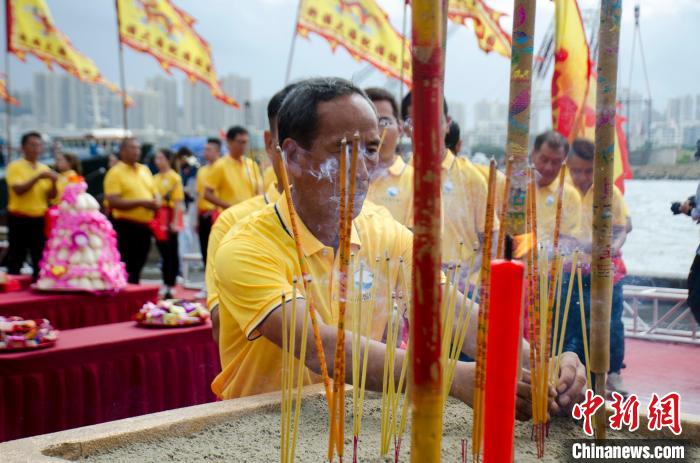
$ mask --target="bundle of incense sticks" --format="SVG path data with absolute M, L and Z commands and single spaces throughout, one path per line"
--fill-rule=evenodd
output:
M 496 258 L 501 259 L 504 257 L 504 247 L 506 232 L 506 217 L 507 207 L 509 200 L 509 194 L 514 160 L 512 156 L 508 158 L 506 168 L 506 178 L 504 186 L 503 203 L 499 212 L 499 229 Z
M 406 349 L 400 375 L 399 384 L 393 401 L 392 420 L 393 425 L 392 430 L 394 438 L 394 457 L 395 463 L 399 462 L 402 439 L 406 427 L 409 399 L 409 388 L 408 373 L 409 363 L 408 359 L 411 352 L 410 337 L 407 342 Z M 412 312 L 410 293 L 408 289 L 408 281 L 404 267 L 404 262 L 401 257 L 399 260 L 399 306 L 404 316 Z M 403 390 L 403 399 L 400 410 L 398 409 L 402 388 Z M 405 389 L 403 385 L 405 382 Z
M 330 379 L 328 374 L 324 348 L 320 335 L 315 308 L 311 296 L 310 286 L 312 281 L 308 267 L 301 244 L 296 214 L 293 204 L 286 166 L 286 156 L 278 144 L 277 149 L 279 155 L 277 160 L 278 166 L 277 170 L 280 174 L 280 179 L 283 189 L 289 214 L 291 228 L 298 260 L 302 276 L 304 288 L 304 292 L 307 297 L 306 303 L 311 323 L 313 335 L 325 391 L 330 413 L 332 401 L 332 392 Z M 301 361 L 305 362 L 305 357 L 300 357 Z
M 472 433 L 472 454 L 475 462 L 479 459 L 483 437 L 485 377 L 486 349 L 486 335 L 488 326 L 490 262 L 491 262 L 492 243 L 495 209 L 496 167 L 495 159 L 491 159 L 489 172 L 486 217 L 484 235 L 484 242 L 482 250 L 481 279 L 481 289 L 480 293 L 477 338 L 477 351 L 475 384 L 473 400 L 474 411 Z
M 347 302 L 347 286 L 350 249 L 350 237 L 352 222 L 356 181 L 357 161 L 359 149 L 359 133 L 355 133 L 352 142 L 350 162 L 350 170 L 348 174 L 347 147 L 346 139 L 341 142 L 339 186 L 340 196 L 339 249 L 339 286 L 338 305 L 339 309 L 334 367 L 333 392 L 330 417 L 330 427 L 328 453 L 328 460 L 333 461 L 334 446 L 338 454 L 339 460 L 342 461 L 344 450 L 345 399 L 344 389 L 345 383 L 345 318 Z
M 283 354 L 281 416 L 281 463 L 291 462 L 295 461 L 295 453 L 298 434 L 301 403 L 301 394 L 304 381 L 305 362 L 297 359 L 295 352 L 299 351 L 299 359 L 304 359 L 306 354 L 309 317 L 304 316 L 300 341 L 297 348 L 296 339 L 297 305 L 297 279 L 296 276 L 293 280 L 293 286 L 291 304 L 291 314 L 287 314 L 285 295 L 282 295 L 282 309 L 283 337 L 282 348 Z

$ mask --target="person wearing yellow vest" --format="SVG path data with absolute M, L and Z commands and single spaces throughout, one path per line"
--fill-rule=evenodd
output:
M 198 215 L 197 229 L 202 257 L 206 270 L 208 242 L 212 227 L 213 221 L 213 215 L 217 207 L 205 198 L 205 189 L 212 166 L 221 158 L 221 140 L 213 137 L 208 139 L 205 145 L 203 154 L 206 164 L 197 170 L 196 180 L 196 184 Z
M 71 177 L 78 176 L 82 174 L 81 164 L 79 158 L 73 154 L 58 152 L 56 156 L 55 168 L 59 175 L 56 183 L 57 193 L 54 199 L 54 204 L 60 203 L 65 187 L 67 186 Z
M 112 214 L 114 228 L 117 235 L 118 247 L 122 260 L 125 264 L 129 283 L 138 284 L 140 280 L 140 275 L 146 261 L 151 245 L 151 230 L 149 225 L 154 217 L 154 213 L 160 206 L 160 201 L 151 171 L 145 166 L 139 163 L 141 147 L 137 139 L 133 138 L 127 138 L 120 144 L 120 160 L 115 166 L 108 170 L 104 180 L 104 194 Z
M 362 91 L 350 82 L 340 78 L 319 78 L 300 82 L 284 100 L 278 118 L 280 144 L 287 158 L 287 170 L 293 182 L 292 206 L 296 215 L 301 244 L 313 281 L 310 288 L 318 318 L 318 326 L 329 372 L 333 370 L 337 332 L 338 304 L 337 258 L 339 211 L 337 165 L 341 140 L 358 132 L 365 149 L 358 160 L 355 203 L 350 241 L 355 258 L 354 273 L 348 280 L 357 282 L 362 271 L 364 285 L 354 291 L 350 298 L 362 298 L 366 306 L 376 304 L 369 340 L 360 342 L 369 348 L 367 390 L 381 391 L 384 361 L 387 349 L 394 349 L 397 369 L 408 359 L 405 350 L 387 346 L 381 341 L 387 319 L 393 314 L 387 310 L 386 291 L 401 288 L 399 265 L 403 258 L 406 282 L 410 281 L 412 253 L 412 232 L 389 216 L 364 208 L 370 173 L 378 163 L 379 130 L 373 105 Z M 282 327 L 281 294 L 290 317 L 293 278 L 302 278 L 291 230 L 290 212 L 284 194 L 277 202 L 246 218 L 224 236 L 215 257 L 216 278 L 219 290 L 221 331 L 220 348 L 222 370 L 212 384 L 212 389 L 222 400 L 281 389 Z M 558 383 L 562 393 L 553 402 L 552 412 L 559 412 L 558 403 L 576 400 L 580 397 L 585 374 L 575 354 L 565 353 L 562 359 L 563 370 Z M 451 394 L 466 403 L 471 403 L 475 370 L 474 363 L 458 362 Z M 318 382 L 320 369 L 313 336 L 309 336 L 306 357 L 301 359 L 307 368 L 304 372 L 304 383 Z M 521 383 L 518 390 L 518 417 L 525 420 L 530 416 L 529 386 Z M 297 321 L 308 316 L 305 290 L 300 282 L 296 301 Z M 463 350 L 474 355 L 477 318 L 472 316 Z M 376 271 L 374 262 L 377 255 L 388 256 L 390 264 L 389 273 Z M 347 343 L 346 363 L 351 364 L 352 346 Z M 301 323 L 297 323 L 296 338 L 301 338 Z M 352 373 L 348 367 L 345 380 L 350 380 Z
M 623 307 L 623 285 L 621 280 L 624 276 L 622 260 L 621 249 L 625 242 L 627 235 L 632 229 L 631 220 L 621 191 L 613 184 L 612 219 L 613 233 L 612 252 L 615 271 L 610 328 L 610 367 L 607 378 L 607 389 L 625 395 L 629 394 L 621 378 L 624 356 L 624 326 L 622 321 Z M 584 299 L 587 329 L 591 329 L 588 323 L 590 312 L 590 265 L 592 250 L 593 194 L 594 143 L 586 139 L 576 139 L 572 143 L 567 162 L 567 166 L 572 181 L 582 198 L 582 221 L 578 236 L 581 249 L 586 254 L 582 257 L 585 264 L 583 275 Z M 567 332 L 574 340 L 575 350 L 583 352 L 583 341 L 580 323 L 567 327 Z
M 45 148 L 40 134 L 36 132 L 28 132 L 21 137 L 21 146 L 23 157 L 10 163 L 6 171 L 6 178 L 8 190 L 8 236 L 9 246 L 7 260 L 8 274 L 19 274 L 28 251 L 30 255 L 34 279 L 38 277 L 39 264 L 43 251 L 45 241 L 44 230 L 44 216 L 47 210 L 49 202 L 56 196 L 56 185 L 58 174 L 37 160 Z
M 284 99 L 297 83 L 293 83 L 278 91 L 270 100 L 267 107 L 269 130 L 264 131 L 265 150 L 269 158 L 275 179 L 269 186 L 264 194 L 256 196 L 229 208 L 221 213 L 212 227 L 207 254 L 207 261 L 205 269 L 205 284 L 207 304 L 211 314 L 213 339 L 218 343 L 219 333 L 219 295 L 216 280 L 214 258 L 222 237 L 241 220 L 250 214 L 263 208 L 267 205 L 277 201 L 284 187 L 278 183 L 277 161 L 279 162 L 277 116 Z
M 366 88 L 365 92 L 375 106 L 378 117 L 380 132 L 385 131 L 384 139 L 380 149 L 378 166 L 371 178 L 368 194 L 368 198 L 376 204 L 386 207 L 398 222 L 410 228 L 413 224 L 413 180 L 414 170 L 413 166 L 406 163 L 397 153 L 397 148 L 402 128 L 399 116 L 398 104 L 390 92 L 381 88 Z
M 569 145 L 565 138 L 555 131 L 548 131 L 538 135 L 535 139 L 532 157 L 536 180 L 536 197 L 538 242 L 551 246 L 555 224 L 560 171 L 569 151 Z M 563 251 L 573 250 L 577 245 L 577 238 L 581 224 L 581 199 L 575 187 L 568 182 L 564 182 L 559 242 L 559 249 Z
M 174 297 L 174 288 L 179 270 L 179 255 L 178 236 L 182 226 L 182 215 L 184 211 L 184 194 L 181 176 L 173 169 L 174 153 L 166 149 L 161 149 L 156 154 L 154 161 L 158 172 L 154 177 L 155 184 L 159 195 L 162 200 L 162 206 L 168 209 L 168 227 L 166 240 L 155 240 L 162 259 L 161 269 L 164 286 L 161 291 L 163 298 L 168 299 Z
M 252 197 L 263 193 L 263 180 L 258 165 L 251 159 L 244 156 L 249 142 L 249 135 L 246 129 L 238 125 L 229 129 L 227 133 L 227 141 L 228 155 L 224 156 L 214 163 L 209 174 L 206 179 L 205 188 L 205 199 L 223 210 Z

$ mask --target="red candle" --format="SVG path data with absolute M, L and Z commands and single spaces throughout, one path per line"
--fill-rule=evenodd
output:
M 523 282 L 525 268 L 521 262 L 510 260 L 494 260 L 491 264 L 491 286 L 487 340 L 487 347 L 485 398 L 484 463 L 513 463 L 516 387 L 517 383 Z

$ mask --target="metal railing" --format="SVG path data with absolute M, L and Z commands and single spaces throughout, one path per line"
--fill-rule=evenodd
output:
M 625 285 L 623 289 L 624 305 L 623 321 L 625 324 L 627 337 L 659 341 L 692 343 L 700 346 L 700 337 L 698 337 L 698 326 L 687 304 L 688 291 L 684 289 L 664 288 L 643 286 Z M 645 310 L 640 310 L 642 306 L 651 303 L 651 311 Z M 680 325 L 685 320 L 685 326 Z M 670 303 L 671 307 L 667 308 Z

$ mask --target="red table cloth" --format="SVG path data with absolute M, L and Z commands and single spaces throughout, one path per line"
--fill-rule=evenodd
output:
M 211 338 L 211 324 L 188 328 L 150 329 L 136 327 L 134 321 L 62 331 L 55 347 L 29 352 L 0 354 L 0 442 L 176 408 L 216 401 L 209 385 L 220 369 L 217 347 Z
M 15 315 L 25 318 L 47 318 L 56 329 L 65 330 L 90 326 L 129 321 L 145 302 L 158 300 L 158 285 L 129 285 L 115 295 L 95 295 L 88 293 L 42 293 L 29 290 L 0 294 L 0 315 L 7 316 Z

